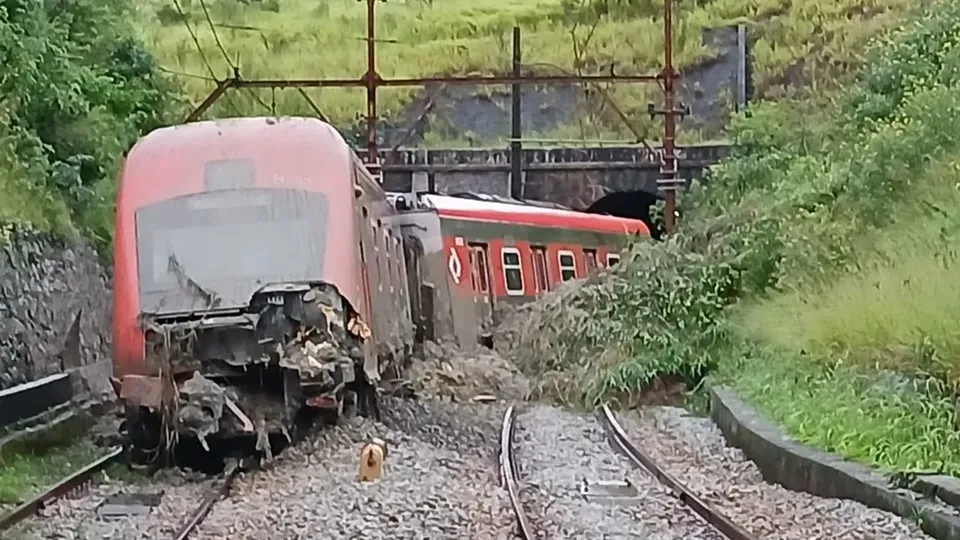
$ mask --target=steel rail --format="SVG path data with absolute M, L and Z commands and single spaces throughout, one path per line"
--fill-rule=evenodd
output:
M 70 475 L 33 498 L 25 502 L 4 516 L 0 520 L 0 531 L 7 529 L 26 518 L 36 514 L 49 502 L 65 495 L 80 487 L 96 473 L 101 471 L 120 457 L 123 452 L 122 448 L 116 448 L 109 453 Z
M 175 540 L 186 540 L 207 515 L 215 504 L 224 497 L 228 495 L 230 489 L 234 481 L 239 475 L 242 469 L 238 463 L 233 469 L 228 472 L 218 488 L 207 494 L 201 504 L 181 527 L 175 536 Z
M 704 501 L 687 488 L 676 479 L 656 464 L 652 458 L 633 445 L 608 406 L 604 404 L 600 418 L 601 422 L 611 436 L 615 445 L 634 463 L 647 471 L 659 481 L 671 490 L 676 497 L 722 534 L 731 540 L 756 540 L 755 536 L 751 534 Z
M 517 522 L 519 535 L 525 540 L 533 540 L 535 537 L 533 529 L 526 516 L 519 499 L 519 491 L 516 464 L 513 458 L 513 447 L 512 443 L 515 430 L 514 406 L 511 405 L 505 413 L 502 426 L 500 442 L 499 465 L 502 482 L 507 491 Z

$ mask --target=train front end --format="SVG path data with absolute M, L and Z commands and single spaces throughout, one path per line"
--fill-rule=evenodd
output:
M 186 437 L 210 451 L 212 445 L 252 441 L 256 449 L 269 455 L 277 440 L 292 439 L 304 411 L 321 411 L 334 418 L 341 412 L 346 391 L 368 385 L 366 353 L 369 334 L 362 309 L 361 271 L 352 209 L 354 197 L 350 149 L 330 126 L 311 119 L 248 118 L 196 123 L 158 130 L 145 137 L 128 153 L 118 191 L 115 246 L 114 386 L 127 411 L 126 430 L 135 448 L 173 447 Z

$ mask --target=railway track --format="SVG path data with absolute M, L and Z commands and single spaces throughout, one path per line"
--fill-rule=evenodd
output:
M 102 457 L 75 472 L 31 499 L 25 502 L 4 516 L 0 520 L 0 531 L 6 530 L 27 518 L 37 514 L 45 505 L 57 499 L 73 492 L 81 488 L 97 473 L 101 471 L 119 459 L 123 452 L 122 448 L 116 448 Z
M 604 405 L 599 414 L 599 420 L 601 424 L 611 437 L 611 443 L 636 465 L 644 469 L 665 486 L 670 489 L 677 498 L 729 540 L 756 540 L 756 537 L 751 534 L 704 501 L 661 467 L 649 456 L 633 445 L 608 406 Z
M 513 512 L 516 517 L 518 530 L 520 537 L 525 540 L 533 540 L 535 532 L 527 518 L 519 497 L 519 489 L 518 470 L 513 454 L 513 441 L 515 430 L 515 409 L 512 405 L 505 411 L 500 439 L 499 464 L 502 485 L 506 488 Z
M 237 464 L 231 470 L 226 473 L 222 482 L 205 496 L 201 504 L 183 523 L 174 537 L 174 540 L 187 540 L 191 534 L 203 520 L 217 502 L 228 495 L 232 485 L 242 470 L 241 466 Z
M 603 406 L 596 419 L 607 434 L 613 448 L 629 459 L 632 463 L 646 472 L 664 486 L 678 501 L 708 524 L 718 533 L 729 540 L 757 540 L 755 536 L 751 534 L 704 501 L 661 467 L 650 457 L 631 442 L 613 413 L 607 406 Z M 502 485 L 506 489 L 517 524 L 517 532 L 519 537 L 526 540 L 542 537 L 532 525 L 520 499 L 520 488 L 519 469 L 514 456 L 514 435 L 517 429 L 515 407 L 510 406 L 504 415 L 500 438 L 499 465 Z
M 59 499 L 83 489 L 95 475 L 120 459 L 123 454 L 122 448 L 116 448 L 95 461 L 78 470 L 24 503 L 0 518 L 0 532 L 11 528 L 29 518 L 38 514 L 43 508 Z M 197 528 L 217 502 L 227 495 L 235 480 L 243 470 L 242 466 L 238 463 L 224 475 L 223 479 L 213 488 L 208 491 L 198 506 L 182 522 L 173 538 L 177 540 L 187 540 Z

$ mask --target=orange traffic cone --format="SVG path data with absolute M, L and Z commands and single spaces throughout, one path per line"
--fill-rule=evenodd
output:
M 360 469 L 360 481 L 373 481 L 382 477 L 384 461 L 387 454 L 387 447 L 385 441 L 375 437 L 371 442 L 364 446 L 361 452 Z

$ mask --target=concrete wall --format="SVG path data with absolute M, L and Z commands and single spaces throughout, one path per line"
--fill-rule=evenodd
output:
M 658 157 L 644 148 L 633 147 L 524 149 L 524 164 L 523 193 L 525 198 L 555 202 L 577 209 L 584 209 L 607 194 L 614 192 L 639 190 L 656 193 L 656 181 L 660 174 Z M 428 191 L 432 186 L 438 194 L 466 191 L 510 196 L 510 152 L 506 149 L 431 150 L 401 149 L 383 153 L 384 188 L 390 191 Z M 695 178 L 706 168 L 714 164 L 729 153 L 731 147 L 724 145 L 685 146 L 678 150 L 681 177 L 688 180 Z
M 81 392 L 91 389 L 101 392 L 109 391 L 112 297 L 108 276 L 91 247 L 81 244 L 73 245 L 51 235 L 12 227 L 1 227 L 4 233 L 0 239 L 0 390 L 49 375 L 66 371 L 75 374 L 76 389 Z M 79 326 L 73 328 L 79 314 Z

